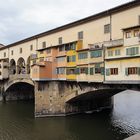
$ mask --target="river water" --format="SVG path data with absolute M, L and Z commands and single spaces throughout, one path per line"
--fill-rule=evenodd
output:
M 33 111 L 34 107 L 33 102 L 16 102 L 0 103 L 0 140 L 121 140 L 127 137 L 140 131 L 140 92 L 129 91 L 125 91 L 114 96 L 114 110 L 110 111 L 105 110 L 101 112 L 95 113 L 91 115 L 84 114 L 72 116 L 56 118 L 55 117 L 51 118 L 45 118 L 35 119 Z

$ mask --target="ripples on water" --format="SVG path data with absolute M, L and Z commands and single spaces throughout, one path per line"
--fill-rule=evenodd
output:
M 56 118 L 52 118 L 34 119 L 33 114 L 34 107 L 33 102 L 18 102 L 0 103 L 0 140 L 121 140 L 127 137 L 140 131 L 140 93 L 138 92 L 127 91 L 119 94 L 114 97 L 114 111 L 104 111 L 90 115 L 80 115 L 65 117 Z

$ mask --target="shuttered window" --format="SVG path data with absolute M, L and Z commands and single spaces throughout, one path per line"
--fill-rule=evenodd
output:
M 106 76 L 109 76 L 110 74 L 110 69 L 106 69 Z
M 133 47 L 131 48 L 127 48 L 126 51 L 126 55 L 135 55 L 139 54 L 139 47 Z
M 99 50 L 95 51 L 91 51 L 90 54 L 91 58 L 102 57 L 102 50 Z
M 94 75 L 94 68 L 92 68 L 94 67 L 90 68 L 90 75 Z
M 140 67 L 127 67 L 129 68 L 125 68 L 125 74 L 126 76 L 131 75 L 140 75 Z

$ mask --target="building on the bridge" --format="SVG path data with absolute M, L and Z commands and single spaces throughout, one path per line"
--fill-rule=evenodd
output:
M 39 34 L 11 44 L 4 47 L 0 47 L 1 80 L 3 80 L 5 73 L 5 69 L 9 69 L 7 71 L 9 80 L 12 76 L 14 80 L 19 76 L 23 82 L 26 76 L 27 81 L 32 79 L 35 84 L 35 114 L 41 114 L 43 113 L 48 115 L 67 114 L 66 104 L 71 99 L 83 93 L 82 88 L 88 92 L 90 88 L 81 87 L 80 84 L 85 85 L 94 85 L 106 86 L 102 83 L 135 83 L 140 83 L 140 44 L 139 40 L 140 24 L 140 0 L 135 0 L 116 7 L 91 16 L 45 32 Z M 8 60 L 8 68 L 4 67 L 5 60 Z M 74 92 L 68 97 L 64 97 L 72 92 Z
M 58 48 L 50 46 L 52 47 L 46 48 L 45 47 L 42 49 L 38 49 L 37 51 L 37 55 L 38 56 L 34 55 L 35 57 L 30 61 L 32 62 L 31 69 L 32 69 L 31 72 L 31 78 L 36 81 L 44 81 L 53 80 L 57 80 L 57 75 L 56 70 L 57 66 L 56 57 L 57 53 L 57 49 Z
M 104 52 L 103 43 L 94 43 L 96 44 L 89 45 L 90 49 L 90 56 L 89 69 L 90 71 L 89 82 L 103 82 L 104 80 Z
M 106 56 L 105 60 L 106 72 L 106 77 L 105 81 L 108 82 L 114 82 L 121 83 L 119 82 L 126 83 L 135 83 L 140 81 L 140 25 L 138 25 L 134 26 L 121 29 L 124 36 L 123 35 L 123 40 L 118 40 L 118 42 L 113 42 L 115 43 L 109 44 L 106 48 Z
M 62 42 L 58 43 L 60 44 L 57 48 L 57 54 L 56 58 L 57 66 L 56 72 L 57 74 L 58 80 L 63 80 L 61 81 L 66 80 L 66 70 L 67 62 L 66 51 L 66 47 L 67 45 L 66 44 L 62 44 Z
M 9 70 L 8 65 L 9 67 L 8 60 L 9 59 L 0 59 L 0 80 L 3 80 L 8 78 L 9 74 Z

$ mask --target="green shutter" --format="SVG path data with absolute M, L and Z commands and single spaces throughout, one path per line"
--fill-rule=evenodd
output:
M 76 74 L 80 74 L 80 68 L 77 68 L 76 70 Z
M 85 71 L 86 74 L 88 74 L 88 68 L 86 68 Z
M 101 75 L 104 75 L 104 67 L 102 67 L 101 70 Z
M 140 67 L 138 67 L 137 70 L 138 75 L 140 75 Z
M 125 68 L 125 75 L 128 76 L 128 68 Z
M 106 76 L 109 76 L 110 74 L 110 69 L 106 69 Z
M 94 68 L 90 68 L 90 75 L 94 75 Z

